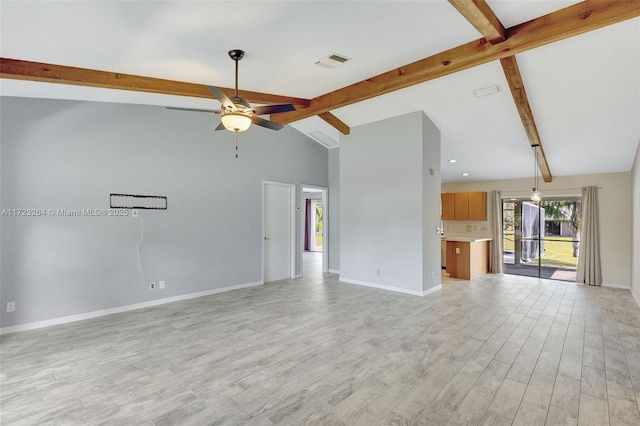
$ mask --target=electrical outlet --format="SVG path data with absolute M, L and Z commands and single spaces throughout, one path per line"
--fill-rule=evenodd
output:
M 380 276 L 381 275 L 381 271 L 378 269 L 376 272 L 377 276 Z
M 165 284 L 166 284 L 164 280 L 160 280 L 158 283 L 159 289 L 165 289 Z
M 132 212 L 132 216 L 133 218 L 137 218 L 139 217 L 139 213 L 137 209 L 133 209 Z
M 149 285 L 149 290 L 152 291 L 156 290 L 156 282 L 150 282 Z
M 15 312 L 16 308 L 16 302 L 14 301 L 10 302 L 7 302 L 6 312 Z
M 434 280 L 435 280 L 435 272 L 432 272 L 431 275 L 431 279 Z

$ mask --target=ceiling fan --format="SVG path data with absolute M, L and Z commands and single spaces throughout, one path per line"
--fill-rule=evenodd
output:
M 245 52 L 243 50 L 235 49 L 228 52 L 229 57 L 235 61 L 235 95 L 230 98 L 218 87 L 210 86 L 206 86 L 212 94 L 221 104 L 222 110 L 210 110 L 179 108 L 169 108 L 175 109 L 205 112 L 213 112 L 221 116 L 221 122 L 215 130 L 221 130 L 226 129 L 237 133 L 245 131 L 249 128 L 252 123 L 259 126 L 274 130 L 281 130 L 283 126 L 258 116 L 262 115 L 273 114 L 294 111 L 296 107 L 292 104 L 276 104 L 254 107 L 252 107 L 248 101 L 238 95 L 238 63 L 244 56 Z

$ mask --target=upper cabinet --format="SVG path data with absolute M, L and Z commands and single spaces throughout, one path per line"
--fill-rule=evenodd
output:
M 478 221 L 487 221 L 487 192 L 469 192 L 468 199 L 468 208 L 469 220 Z
M 442 220 L 455 220 L 455 208 L 454 193 L 441 193 L 441 216 Z
M 469 220 L 469 192 L 462 192 L 460 193 L 454 193 L 454 207 L 455 213 L 454 220 L 465 220 L 463 221 Z
M 442 220 L 487 221 L 487 192 L 461 192 L 459 193 L 445 193 L 441 194 L 442 212 Z

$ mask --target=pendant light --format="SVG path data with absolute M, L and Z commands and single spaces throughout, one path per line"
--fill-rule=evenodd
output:
M 534 177 L 535 175 L 534 186 L 532 187 L 530 199 L 538 204 L 541 200 L 541 192 L 538 187 L 538 151 L 539 145 L 535 144 L 537 145 L 533 145 L 534 151 Z

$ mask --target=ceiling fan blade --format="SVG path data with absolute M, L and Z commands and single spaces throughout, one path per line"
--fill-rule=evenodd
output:
M 220 110 L 202 109 L 189 108 L 173 107 L 165 107 L 166 109 L 173 110 L 185 111 L 196 112 L 216 113 L 220 113 L 221 111 Z
M 251 117 L 253 123 L 259 126 L 274 130 L 279 130 L 283 128 L 283 126 L 274 122 L 255 116 Z
M 280 113 L 293 111 L 297 110 L 293 104 L 272 104 L 274 105 L 269 105 L 252 108 L 256 115 L 262 115 Z
M 224 130 L 226 129 L 222 122 L 215 128 L 216 131 L 220 130 Z
M 208 90 L 212 93 L 215 98 L 220 101 L 224 108 L 229 109 L 236 110 L 236 109 L 235 105 L 227 95 L 220 89 L 216 87 L 212 86 L 207 86 Z

